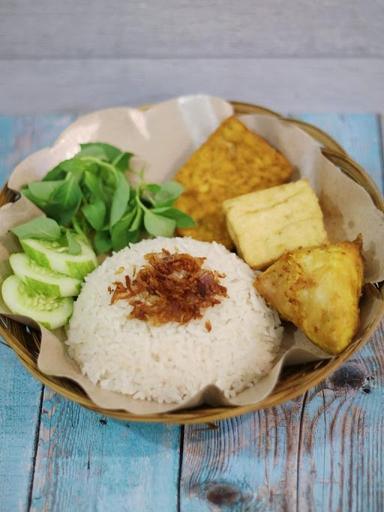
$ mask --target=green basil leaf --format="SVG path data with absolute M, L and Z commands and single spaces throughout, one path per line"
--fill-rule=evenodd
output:
M 73 157 L 73 158 L 65 160 L 61 162 L 54 168 L 46 174 L 42 181 L 54 181 L 61 180 L 65 179 L 68 174 L 71 174 L 78 182 L 82 174 L 89 165 L 87 162 L 84 162 L 80 159 Z
M 42 181 L 53 181 L 65 179 L 67 172 L 64 168 L 63 170 L 62 163 L 64 162 L 61 162 L 47 173 L 43 179 Z
M 64 182 L 64 180 L 58 180 L 54 181 L 45 181 L 33 182 L 28 185 L 28 189 L 31 193 L 33 197 L 41 201 L 47 202 L 50 198 L 53 192 L 59 188 Z
M 158 184 L 152 183 L 150 183 L 145 185 L 145 189 L 149 191 L 150 193 L 155 194 L 160 191 L 162 187 Z
M 79 182 L 84 172 L 91 167 L 95 165 L 94 164 L 80 159 L 75 156 L 71 159 L 65 161 L 61 163 L 61 167 L 69 174 L 72 176 L 70 177 L 74 179 Z
M 112 250 L 112 244 L 110 236 L 108 232 L 104 231 L 98 231 L 97 233 L 96 231 L 93 241 L 93 245 L 95 250 L 97 254 L 101 254 L 108 253 Z
M 130 196 L 130 186 L 126 178 L 123 174 L 117 174 L 116 188 L 113 196 L 110 215 L 110 227 L 112 227 L 121 219 L 125 212 L 127 207 Z
M 137 208 L 136 211 L 135 215 L 129 228 L 129 231 L 138 231 L 141 227 L 143 216 L 143 211 L 141 208 Z
M 156 206 L 155 195 L 162 190 L 160 185 L 151 183 L 144 186 L 141 190 L 141 199 L 151 204 L 149 205 Z
M 137 230 L 129 230 L 127 236 L 127 245 L 131 244 L 132 243 L 136 243 L 140 240 L 141 236 L 141 232 L 138 228 Z
M 75 235 L 70 231 L 66 229 L 66 233 L 65 233 L 68 246 L 68 250 L 69 254 L 73 255 L 77 255 L 81 253 L 81 246 L 77 240 Z
M 20 239 L 31 238 L 50 241 L 55 241 L 60 239 L 61 233 L 61 229 L 55 220 L 51 219 L 47 217 L 42 216 L 33 219 L 28 222 L 15 227 L 10 230 Z
M 73 216 L 72 223 L 73 227 L 77 234 L 84 238 L 88 241 L 88 239 L 87 234 L 89 230 L 88 229 L 87 223 L 83 216 L 82 215 L 79 219 L 79 216 L 75 216 L 74 218 Z
M 146 210 L 144 214 L 144 225 L 149 234 L 156 236 L 160 236 L 171 237 L 174 233 L 176 226 L 176 221 L 151 212 L 150 210 Z
M 196 224 L 192 217 L 191 217 L 185 213 L 178 209 L 170 207 L 165 207 L 161 208 L 157 208 L 150 211 L 168 218 L 175 219 L 177 228 L 191 228 L 196 226 Z
M 156 207 L 166 206 L 170 206 L 179 196 L 183 190 L 183 186 L 175 181 L 170 181 L 161 185 L 161 189 L 154 195 L 154 199 Z
M 104 202 L 99 199 L 95 199 L 97 200 L 82 207 L 82 212 L 84 216 L 92 227 L 97 231 L 101 230 L 104 226 L 106 217 L 106 207 Z
M 77 210 L 82 200 L 82 192 L 79 185 L 75 179 L 69 176 L 59 188 L 55 190 L 51 197 L 52 203 L 49 209 L 49 215 L 63 225 L 68 225 L 71 221 Z M 47 209 L 44 210 L 48 213 Z
M 76 156 L 78 157 L 85 156 L 90 156 L 109 162 L 113 162 L 119 156 L 123 153 L 121 150 L 111 145 L 106 143 L 93 142 L 89 143 L 80 144 L 81 150 Z
M 103 189 L 102 183 L 100 178 L 89 171 L 85 171 L 83 178 L 83 183 L 85 188 L 88 192 L 89 199 L 95 198 L 101 200 L 105 202 L 106 200 L 106 195 Z
M 122 172 L 123 172 L 127 171 L 129 167 L 130 161 L 133 155 L 132 153 L 124 152 L 123 152 L 115 158 L 112 163 L 116 169 L 117 169 Z
M 132 209 L 132 210 L 126 213 L 111 229 L 111 234 L 112 246 L 115 251 L 119 250 L 127 246 L 131 242 L 131 237 L 129 229 L 135 217 L 136 213 L 136 209 Z
M 46 205 L 47 207 L 47 202 L 43 200 L 41 200 L 37 198 L 30 192 L 29 188 L 24 188 L 21 190 L 21 194 L 41 209 L 45 211 Z

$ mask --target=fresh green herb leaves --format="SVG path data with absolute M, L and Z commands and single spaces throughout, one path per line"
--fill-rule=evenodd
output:
M 68 247 L 68 250 L 69 254 L 73 255 L 77 255 L 81 253 L 81 247 L 80 243 L 79 243 L 76 238 L 76 234 L 75 236 L 72 231 L 68 230 L 67 229 L 65 234 Z
M 59 226 L 59 225 L 54 219 L 42 216 L 33 219 L 28 222 L 12 228 L 11 231 L 21 240 L 30 238 L 44 241 L 57 242 L 62 246 L 66 248 L 69 254 L 75 255 L 81 253 L 81 247 L 74 232 L 68 229 Z
M 152 212 L 165 217 L 172 219 L 176 222 L 176 227 L 181 228 L 192 228 L 196 225 L 193 219 L 182 211 L 172 207 L 164 207 L 160 208 L 156 208 L 152 210 Z
M 102 230 L 105 224 L 106 214 L 106 206 L 102 199 L 96 198 L 93 203 L 85 204 L 82 208 L 82 212 L 85 218 L 89 223 L 94 230 L 97 231 Z
M 12 232 L 20 239 L 31 238 L 49 241 L 55 241 L 59 239 L 61 235 L 61 231 L 60 227 L 57 222 L 50 218 L 41 216 L 42 217 L 37 217 L 26 223 L 20 225 L 11 229 Z
M 112 249 L 112 245 L 111 238 L 109 232 L 105 231 L 97 231 L 94 236 L 93 241 L 93 245 L 95 250 L 97 254 L 102 254 L 110 252 Z
M 163 236 L 168 237 L 172 236 L 176 227 L 176 222 L 172 219 L 153 213 L 149 209 L 144 214 L 144 224 L 146 229 L 151 235 L 156 236 Z
M 123 174 L 118 174 L 116 178 L 116 187 L 114 192 L 111 206 L 110 219 L 110 227 L 112 228 L 122 217 L 127 208 L 128 203 L 130 196 L 130 186 L 126 178 Z
M 156 207 L 167 206 L 171 206 L 181 193 L 182 193 L 183 189 L 182 185 L 174 181 L 170 181 L 163 184 L 158 192 L 154 196 L 154 202 Z
M 88 143 L 80 145 L 80 151 L 72 158 L 60 163 L 48 173 L 42 181 L 31 183 L 22 190 L 23 194 L 53 219 L 40 218 L 53 222 L 55 233 L 50 235 L 48 227 L 44 227 L 39 231 L 47 233 L 42 236 L 37 233 L 36 237 L 47 240 L 64 239 L 69 251 L 74 255 L 79 249 L 76 236 L 86 236 L 92 243 L 95 251 L 99 254 L 121 249 L 131 243 L 135 243 L 148 234 L 152 236 L 172 236 L 176 228 L 189 228 L 195 225 L 193 220 L 183 212 L 172 206 L 184 188 L 174 180 L 161 184 L 146 184 L 142 178 L 142 173 L 138 173 L 135 188 L 129 181 L 127 174 L 135 172 L 130 168 L 131 154 L 105 143 Z M 73 229 L 77 234 L 67 230 L 61 230 L 59 225 Z M 42 238 L 49 235 L 53 238 Z

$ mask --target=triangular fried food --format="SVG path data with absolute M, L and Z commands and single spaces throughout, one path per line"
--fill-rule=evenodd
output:
M 184 187 L 184 191 L 175 205 L 193 217 L 197 223 L 197 228 L 178 230 L 181 234 L 205 241 L 216 241 L 222 243 L 230 249 L 233 245 L 226 228 L 224 213 L 222 209 L 222 203 L 227 199 L 253 191 L 263 189 L 284 183 L 290 179 L 294 168 L 285 157 L 260 136 L 250 130 L 240 121 L 233 116 L 224 121 L 208 139 L 189 159 L 177 173 L 175 177 Z
M 309 248 L 301 248 L 287 253 L 281 257 L 263 273 L 258 275 L 255 282 L 255 287 L 268 303 L 279 312 L 282 317 L 292 322 L 306 334 L 308 338 L 322 349 L 332 354 L 338 354 L 348 346 L 357 330 L 359 319 L 359 302 L 363 281 L 363 262 L 361 254 L 361 240 L 352 241 Z

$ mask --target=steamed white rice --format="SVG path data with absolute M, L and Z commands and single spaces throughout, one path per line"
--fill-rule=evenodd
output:
M 186 238 L 160 238 L 145 240 L 121 251 L 108 258 L 89 276 L 75 304 L 74 311 L 70 324 L 67 343 L 70 356 L 79 363 L 82 371 L 94 383 L 106 389 L 131 395 L 135 398 L 172 403 L 180 402 L 190 397 L 209 384 L 215 384 L 230 398 L 253 384 L 270 370 L 281 341 L 282 331 L 277 314 L 268 308 L 253 286 L 255 274 L 241 259 L 227 250 L 221 244 L 201 242 Z M 159 252 L 164 248 L 172 252 L 186 252 L 193 256 L 206 258 L 203 267 L 225 273 L 221 283 L 227 288 L 228 298 L 223 298 L 220 304 L 206 309 L 203 318 L 182 325 L 172 322 L 158 326 L 151 326 L 147 322 L 128 318 L 132 307 L 124 299 L 110 306 L 111 297 L 108 288 L 115 281 L 124 281 L 124 276 L 146 264 L 144 257 L 148 252 Z M 208 333 L 205 325 L 208 319 L 213 329 Z M 118 273 L 122 266 L 125 272 Z

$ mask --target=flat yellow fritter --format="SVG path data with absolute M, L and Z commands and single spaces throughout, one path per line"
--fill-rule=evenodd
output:
M 322 244 L 328 241 L 324 225 L 322 212 L 316 195 L 305 179 L 294 182 L 254 192 L 225 201 L 223 207 L 226 217 L 228 231 L 237 248 L 238 252 L 249 265 L 256 269 L 262 269 L 273 262 L 285 252 L 301 247 L 309 247 Z
M 353 242 L 345 242 L 311 248 L 298 249 L 285 254 L 264 272 L 256 277 L 255 287 L 268 303 L 279 312 L 282 317 L 292 322 L 304 332 L 308 338 L 325 351 L 332 354 L 338 354 L 348 346 L 357 330 L 359 319 L 359 303 L 363 282 L 363 264 L 360 239 Z
M 181 229 L 180 233 L 198 239 L 206 241 L 216 241 L 222 243 L 229 248 L 233 246 L 227 231 L 222 205 L 224 200 L 255 190 L 263 189 L 286 182 L 292 176 L 293 168 L 286 158 L 258 135 L 252 132 L 235 117 L 230 117 L 222 123 L 219 127 L 208 139 L 190 158 L 178 172 L 175 177 L 186 189 L 176 203 L 176 207 L 181 209 L 193 217 L 197 223 L 197 227 L 192 229 Z

